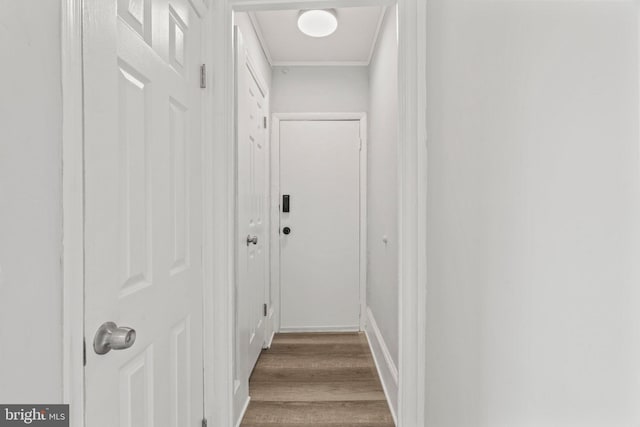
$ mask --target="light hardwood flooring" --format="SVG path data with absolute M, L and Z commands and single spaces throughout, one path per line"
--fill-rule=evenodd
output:
M 298 333 L 294 334 L 276 334 L 270 349 L 263 351 L 250 378 L 250 403 L 242 423 L 241 427 L 271 427 L 275 426 L 294 427 L 304 426 L 321 427 L 393 427 L 394 423 L 364 334 L 360 333 Z

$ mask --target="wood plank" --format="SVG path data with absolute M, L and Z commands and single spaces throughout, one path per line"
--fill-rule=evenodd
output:
M 370 426 L 375 424 L 379 425 L 394 426 L 386 401 L 373 401 L 355 402 L 351 401 L 333 402 L 251 402 L 244 419 L 243 426 L 251 425 L 253 423 L 261 423 L 265 425 L 285 425 L 296 424 L 301 425 L 330 424 L 341 423 L 352 426 L 363 425 Z
M 280 368 L 284 369 L 291 368 L 324 369 L 347 368 L 351 368 L 374 367 L 374 362 L 370 355 L 362 354 L 339 355 L 328 357 L 325 355 L 300 355 L 287 353 L 283 354 L 263 353 L 259 359 L 255 369 L 270 368 Z
M 326 382 L 330 381 L 339 382 L 346 382 L 359 380 L 369 378 L 377 378 L 377 372 L 374 366 L 368 366 L 366 367 L 338 368 L 328 369 L 289 368 L 283 368 L 279 367 L 273 368 L 263 367 L 254 370 L 251 379 L 251 383 L 264 382 L 270 382 L 274 383 L 283 382 L 298 382 L 302 381 L 315 382 Z
M 309 382 L 305 381 L 299 382 L 281 382 L 279 383 L 251 382 L 251 398 L 258 401 L 269 402 L 276 402 L 280 401 L 284 402 L 323 401 L 360 401 L 364 400 L 375 401 L 385 401 L 385 397 L 384 392 L 380 383 L 375 377 L 367 380 L 361 380 L 346 382 Z
M 337 344 L 342 343 L 349 344 L 358 343 L 366 345 L 366 337 L 364 340 L 360 333 L 281 333 L 275 335 L 272 344 L 288 344 L 292 343 L 296 344 L 315 344 L 320 345 L 329 343 L 330 344 Z
M 293 343 L 279 343 L 274 345 L 263 353 L 268 354 L 285 354 L 287 353 L 297 355 L 352 355 L 368 355 L 368 348 L 359 343 L 326 343 L 322 344 L 312 343 Z

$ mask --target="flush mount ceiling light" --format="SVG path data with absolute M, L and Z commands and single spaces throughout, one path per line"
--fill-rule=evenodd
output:
M 324 10 L 305 10 L 300 12 L 298 19 L 298 27 L 302 33 L 312 37 L 325 37 L 330 35 L 336 31 L 338 24 L 336 11 L 332 9 L 326 9 Z

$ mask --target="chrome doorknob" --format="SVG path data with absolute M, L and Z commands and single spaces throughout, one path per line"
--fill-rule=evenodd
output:
M 102 355 L 107 353 L 112 350 L 120 350 L 129 348 L 135 343 L 136 337 L 136 332 L 134 329 L 126 327 L 118 327 L 114 322 L 106 322 L 100 326 L 94 338 L 94 349 L 97 354 Z
M 258 237 L 257 236 L 253 236 L 249 235 L 247 237 L 247 246 L 249 246 L 251 244 L 257 245 L 258 241 Z

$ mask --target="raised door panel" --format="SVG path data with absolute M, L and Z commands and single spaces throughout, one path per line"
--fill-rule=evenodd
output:
M 187 60 L 186 56 L 187 52 L 186 44 L 188 24 L 178 10 L 169 5 L 169 62 L 174 70 L 180 74 L 184 75 Z
M 121 61 L 119 65 L 118 94 L 118 103 L 119 167 L 118 171 L 120 224 L 117 228 L 119 232 L 122 282 L 120 297 L 124 297 L 150 285 L 152 281 L 151 272 L 151 248 L 153 243 L 150 217 L 151 195 L 148 171 L 150 162 L 147 131 L 151 114 L 149 110 L 150 93 L 149 80 L 129 65 Z
M 188 150 L 187 137 L 187 128 L 189 120 L 187 107 L 182 105 L 176 100 L 170 99 L 169 104 L 170 116 L 169 120 L 170 126 L 170 141 L 171 159 L 170 188 L 171 236 L 173 257 L 171 267 L 171 274 L 175 275 L 189 267 L 190 237 L 189 197 L 190 189 L 188 175 L 190 154 Z
M 152 5 L 152 0 L 118 0 L 117 9 L 118 17 L 128 24 L 140 37 L 148 43 L 151 44 L 152 26 L 152 15 L 151 11 Z
M 171 397 L 171 427 L 180 427 L 189 425 L 191 414 L 191 397 L 192 393 L 191 380 L 191 362 L 192 356 L 191 352 L 192 348 L 191 339 L 191 319 L 188 317 L 172 328 L 170 349 L 171 353 L 170 371 L 171 373 L 170 383 Z
M 120 400 L 120 426 L 125 427 L 154 427 L 154 415 L 155 409 L 154 388 L 153 347 L 149 346 L 138 356 L 134 358 L 123 366 L 120 370 L 119 380 L 120 384 L 119 388 Z

